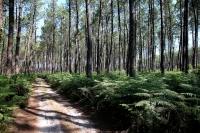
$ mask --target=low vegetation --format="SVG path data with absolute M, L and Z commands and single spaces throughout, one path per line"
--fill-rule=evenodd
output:
M 128 77 L 124 71 L 118 72 L 102 73 L 98 75 L 95 72 L 92 79 L 87 78 L 85 73 L 79 74 L 62 73 L 50 74 L 38 74 L 37 76 L 46 79 L 54 89 L 75 101 L 78 101 L 86 110 L 94 112 L 97 115 L 114 123 L 119 130 L 129 129 L 129 132 L 150 133 L 158 132 L 173 133 L 177 133 L 181 132 L 185 133 L 192 132 L 199 132 L 200 116 L 200 69 L 192 70 L 187 75 L 181 72 L 168 72 L 163 75 L 159 72 L 149 72 L 137 73 L 137 77 L 133 78 Z M 0 75 L 0 133 L 5 129 L 7 124 L 13 120 L 12 115 L 12 110 L 17 107 L 24 108 L 28 105 L 27 100 L 31 83 L 35 81 L 37 75 L 31 75 L 29 76 L 21 74 L 22 75 L 12 75 L 9 79 L 4 75 Z
M 200 132 L 199 128 L 200 120 L 200 70 L 193 70 L 186 75 L 181 72 L 168 72 L 163 76 L 160 72 L 150 73 L 148 72 L 138 73 L 135 78 L 128 77 L 125 72 L 114 72 L 97 74 L 93 72 L 93 79 L 86 78 L 85 73 L 79 75 L 66 73 L 46 74 L 40 75 L 48 81 L 57 91 L 82 104 L 86 109 L 90 109 L 98 115 L 113 121 L 116 126 L 120 129 L 129 129 L 130 132 L 143 132 L 147 133 L 158 132 L 174 133 L 183 132 Z
M 13 75 L 9 78 L 8 78 L 4 75 L 0 75 L 0 115 L 0 133 L 4 131 L 6 128 L 8 123 L 12 121 L 13 119 L 12 114 L 13 114 L 12 110 L 19 107 L 21 108 L 25 108 L 28 104 L 27 100 L 31 85 L 36 79 L 36 75 L 32 75 L 28 76 L 23 74 L 18 74 L 20 75 Z

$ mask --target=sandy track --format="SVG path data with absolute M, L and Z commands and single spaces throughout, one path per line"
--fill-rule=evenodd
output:
M 27 108 L 23 109 L 24 110 L 20 109 L 15 110 L 15 121 L 12 126 L 11 125 L 8 132 L 23 133 L 94 133 L 98 132 L 98 130 L 93 128 L 93 124 L 94 123 L 90 122 L 89 117 L 83 114 L 78 108 L 74 108 L 69 101 L 58 94 L 53 90 L 50 87 L 43 79 L 38 78 L 36 83 L 32 86 L 34 91 L 32 95 L 29 100 L 29 104 Z
M 15 119 L 13 123 L 9 127 L 6 133 L 125 133 L 128 131 L 117 131 L 112 128 L 112 124 L 108 124 L 98 118 L 92 116 L 93 124 L 91 120 L 91 116 L 86 115 L 82 112 L 82 108 L 76 103 L 71 102 L 67 99 L 58 94 L 42 79 L 38 78 L 36 83 L 34 83 L 32 88 L 33 92 L 29 99 L 29 104 L 27 108 L 23 109 L 14 109 L 14 115 Z
M 45 83 L 42 79 L 38 79 L 39 88 L 41 88 L 36 91 L 38 93 L 39 99 L 39 109 L 40 114 L 38 122 L 39 132 L 46 133 L 50 133 L 50 132 L 54 133 L 71 132 L 91 133 L 95 133 L 97 132 L 93 127 L 92 123 L 84 116 L 83 117 L 82 112 L 78 111 L 77 109 L 72 107 L 70 103 L 64 99 L 58 94 L 50 88 L 50 86 Z

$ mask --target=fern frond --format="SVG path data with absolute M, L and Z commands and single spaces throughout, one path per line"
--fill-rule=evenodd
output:
M 77 89 L 80 90 L 83 92 L 89 92 L 89 89 L 85 87 L 81 87 Z
M 143 100 L 141 101 L 136 103 L 135 106 L 136 107 L 142 107 L 148 105 L 150 105 L 151 101 L 147 100 Z
M 183 83 L 178 86 L 181 87 L 183 89 L 192 90 L 193 86 L 192 88 L 192 85 L 187 84 L 183 84 Z
M 164 93 L 158 92 L 154 93 L 153 92 L 153 96 L 164 96 Z
M 195 114 L 196 115 L 200 115 L 200 106 L 197 106 L 189 108 L 191 109 L 191 113 Z
M 182 95 L 192 97 L 196 97 L 196 94 L 190 93 L 179 93 Z
M 188 107 L 185 102 L 179 101 L 172 101 L 172 102 L 177 108 L 178 109 L 187 109 Z
M 185 97 L 182 95 L 181 95 L 178 93 L 174 91 L 167 89 L 165 89 L 161 91 L 165 96 L 167 98 L 171 99 L 172 98 L 176 98 L 182 100 L 184 100 Z
M 156 98 L 151 98 L 152 103 L 153 102 L 158 106 L 167 107 L 169 109 L 174 109 L 177 107 L 172 103 L 170 103 L 172 102 L 165 99 L 163 99 L 159 97 L 154 97 Z
M 136 90 L 147 93 L 150 92 L 148 89 L 139 88 Z
M 0 122 L 3 118 L 3 114 L 0 113 Z
M 152 95 L 148 93 L 137 93 L 135 94 L 134 95 L 134 96 L 145 97 L 150 98 Z

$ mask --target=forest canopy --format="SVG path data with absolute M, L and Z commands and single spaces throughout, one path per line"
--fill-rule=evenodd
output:
M 45 72 L 50 73 L 66 71 L 80 73 L 85 71 L 91 75 L 92 70 L 98 72 L 107 71 L 126 70 L 127 74 L 134 76 L 137 71 L 152 71 L 159 70 L 163 73 L 166 71 L 180 70 L 187 73 L 190 68 L 197 68 L 199 61 L 199 19 L 200 5 L 198 0 L 146 0 L 135 1 L 112 0 L 107 1 L 103 0 L 96 1 L 92 0 L 85 1 L 81 0 L 68 0 L 63 2 L 63 4 L 58 4 L 58 0 L 53 0 L 46 2 L 42 0 L 1 0 L 1 13 L 0 26 L 2 26 L 0 52 L 1 56 L 0 63 L 0 69 L 1 73 L 24 73 Z M 41 28 L 41 21 L 44 21 L 44 23 Z M 11 2 L 14 2 L 13 6 Z

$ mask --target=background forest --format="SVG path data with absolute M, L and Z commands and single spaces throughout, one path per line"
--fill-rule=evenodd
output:
M 0 87 L 1 96 L 3 96 L 0 101 L 4 102 L 6 106 L 0 105 L 0 117 L 1 123 L 5 123 L 7 104 L 10 95 L 25 96 L 25 98 L 17 98 L 16 102 L 21 103 L 26 97 L 29 91 L 25 89 L 35 80 L 36 76 L 44 78 L 59 92 L 82 104 L 85 108 L 90 110 L 101 116 L 102 114 L 115 123 L 117 128 L 121 130 L 129 128 L 129 132 L 158 132 L 165 131 L 166 133 L 175 132 L 199 132 L 200 116 L 200 81 L 200 70 L 199 66 L 200 60 L 199 40 L 200 0 L 131 0 L 127 1 L 121 0 L 66 0 L 60 5 L 54 0 L 42 1 L 44 0 L 0 0 L 0 25 L 1 29 L 0 36 L 0 67 L 1 79 L 5 80 Z M 23 95 L 19 88 L 23 88 Z M 44 23 L 41 27 L 41 19 Z
M 37 0 L 30 1 L 26 0 L 16 0 L 13 9 L 13 35 L 12 47 L 7 51 L 8 46 L 9 22 L 8 1 L 4 1 L 1 19 L 2 29 L 0 51 L 1 56 L 0 67 L 1 73 L 6 73 L 7 66 L 12 66 L 11 71 L 17 73 L 21 72 L 25 73 L 44 72 L 50 73 L 66 71 L 78 73 L 86 71 L 87 61 L 88 34 L 90 36 L 91 48 L 90 55 L 91 60 L 90 63 L 92 71 L 100 72 L 105 70 L 107 71 L 126 70 L 128 74 L 131 69 L 142 71 L 154 71 L 159 69 L 171 71 L 174 70 L 180 70 L 185 71 L 189 65 L 190 68 L 196 68 L 199 61 L 198 43 L 199 21 L 199 0 L 186 1 L 180 0 L 176 1 L 169 0 L 163 1 L 151 0 L 133 1 L 133 7 L 128 1 L 114 0 L 107 1 L 101 0 L 97 1 L 91 0 L 89 10 L 89 24 L 87 24 L 86 9 L 85 1 L 81 0 L 73 1 L 66 1 L 64 4 L 58 5 L 56 0 L 47 1 Z M 8 52 L 13 54 L 10 58 L 9 65 L 7 60 Z M 41 28 L 41 18 L 45 22 Z M 89 33 L 87 30 L 88 27 L 92 27 Z M 132 36 L 132 39 L 128 39 Z

